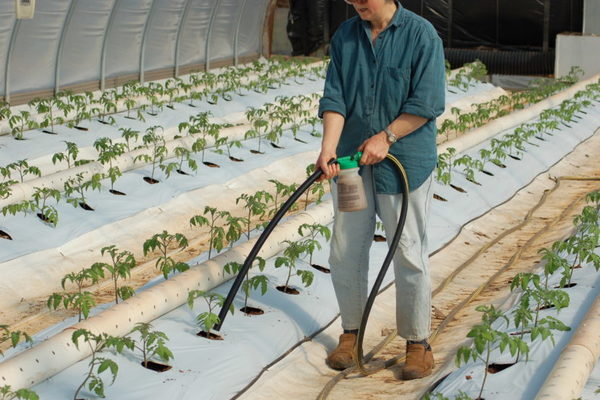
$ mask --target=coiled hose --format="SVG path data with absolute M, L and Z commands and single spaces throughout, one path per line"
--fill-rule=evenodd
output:
M 389 154 L 385 157 L 397 167 L 401 179 L 403 199 L 401 209 L 401 213 L 397 227 L 384 262 L 374 283 L 364 309 L 357 339 L 357 365 L 360 371 L 366 376 L 386 367 L 384 365 L 375 367 L 367 370 L 363 360 L 363 348 L 364 334 L 369 315 L 384 278 L 391 263 L 405 224 L 408 205 L 409 188 L 407 175 L 401 163 L 393 156 Z M 214 327 L 218 332 L 221 328 L 233 301 L 246 275 L 263 245 L 281 219 L 301 195 L 324 173 L 318 168 L 290 197 L 280 208 L 260 236 L 251 250 L 237 276 L 227 296 L 219 313 L 219 321 Z M 336 159 L 331 159 L 328 164 L 336 163 Z
M 363 354 L 363 342 L 367 323 L 371 310 L 384 278 L 392 261 L 402 233 L 406 219 L 408 204 L 409 187 L 406 172 L 398 159 L 389 154 L 385 157 L 397 167 L 400 176 L 403 197 L 399 221 L 388 251 L 365 305 L 357 338 L 356 349 L 356 355 L 357 367 L 363 375 L 369 375 L 387 367 L 388 361 L 367 369 Z M 224 302 L 219 314 L 219 319 L 214 329 L 219 331 L 244 278 L 251 267 L 258 253 L 273 230 L 285 214 L 302 194 L 324 173 L 318 168 L 290 197 L 280 208 L 264 230 L 251 250 L 237 276 Z M 384 342 L 380 344 L 367 355 L 367 359 L 371 358 L 393 339 L 397 333 L 392 332 Z M 328 164 L 338 162 L 333 158 Z

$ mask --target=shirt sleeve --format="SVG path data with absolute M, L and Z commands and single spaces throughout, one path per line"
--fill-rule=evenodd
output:
M 443 46 L 441 40 L 435 31 L 431 33 L 426 30 L 421 32 L 421 36 L 414 53 L 414 58 L 411 65 L 412 74 L 411 74 L 409 94 L 407 99 L 401 108 L 401 113 L 407 113 L 423 117 L 429 120 L 434 119 L 443 113 L 445 106 L 445 67 Z
M 325 111 L 334 111 L 346 117 L 346 106 L 343 95 L 342 69 L 341 60 L 341 43 L 340 45 L 339 35 L 336 34 L 332 39 L 330 47 L 330 60 L 326 76 L 323 96 L 320 101 L 318 113 L 319 118 L 322 118 Z

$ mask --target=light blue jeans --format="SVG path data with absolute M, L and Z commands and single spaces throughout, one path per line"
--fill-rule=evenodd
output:
M 377 215 L 382 222 L 389 245 L 396 230 L 401 210 L 402 194 L 393 195 L 375 194 L 373 184 L 371 166 L 364 166 L 362 174 L 368 205 L 366 210 L 351 212 L 341 212 L 337 210 L 337 184 L 332 185 L 335 212 L 329 260 L 332 280 L 339 306 L 343 329 L 351 330 L 359 328 L 362 314 L 368 294 L 369 251 L 373 240 Z M 431 327 L 431 285 L 428 267 L 428 255 L 427 224 L 432 195 L 432 174 L 420 187 L 410 193 L 407 217 L 400 241 L 393 259 L 396 289 L 396 319 L 398 334 L 407 340 L 423 340 L 429 336 Z

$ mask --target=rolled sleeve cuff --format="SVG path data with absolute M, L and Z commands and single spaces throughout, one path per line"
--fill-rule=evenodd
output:
M 346 115 L 346 109 L 344 105 L 338 102 L 326 98 L 322 98 L 320 102 L 318 113 L 318 117 L 323 118 L 324 111 L 332 111 L 341 114 L 345 119 Z
M 442 114 L 435 111 L 432 107 L 425 103 L 414 99 L 410 100 L 403 105 L 401 109 L 401 113 L 405 113 L 414 115 L 419 116 L 428 120 L 432 120 Z

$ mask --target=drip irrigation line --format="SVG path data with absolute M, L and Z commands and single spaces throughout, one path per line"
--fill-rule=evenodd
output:
M 507 263 L 503 266 L 484 283 L 474 290 L 470 295 L 451 310 L 430 336 L 429 341 L 433 343 L 445 327 L 453 320 L 455 315 L 459 312 L 492 283 L 499 276 L 506 271 L 518 260 L 525 249 L 542 234 L 546 232 L 565 216 L 585 195 L 583 195 L 569 205 L 553 221 L 548 223 L 513 254 Z M 528 211 L 522 222 L 499 235 L 480 249 L 471 257 L 463 263 L 448 277 L 442 281 L 432 293 L 433 298 L 447 287 L 454 279 L 460 273 L 477 258 L 491 247 L 507 236 L 526 225 L 530 220 L 534 212 L 538 210 L 546 201 L 549 195 L 559 188 L 562 181 L 600 181 L 600 177 L 588 177 L 564 176 L 553 179 L 555 185 L 550 189 L 546 189 L 537 204 Z M 354 366 L 339 373 L 327 383 L 317 397 L 317 400 L 325 400 L 337 383 L 358 369 Z M 394 339 L 397 333 L 395 329 L 369 353 L 365 357 L 366 363 L 388 343 Z M 402 354 L 384 362 L 371 370 L 376 372 L 389 367 L 405 360 L 406 355 Z M 364 368 L 359 371 L 364 374 Z

